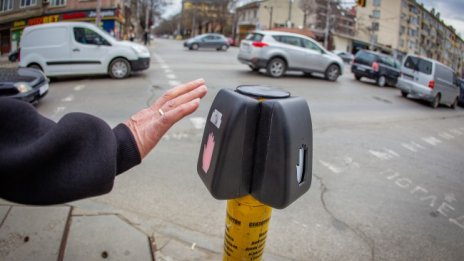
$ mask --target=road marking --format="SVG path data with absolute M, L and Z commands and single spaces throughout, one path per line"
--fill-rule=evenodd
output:
M 381 151 L 369 150 L 369 154 L 370 153 L 376 157 L 383 160 L 388 160 L 392 159 L 396 157 L 400 157 L 400 155 L 396 152 L 390 149 L 384 148 L 383 151 Z
M 74 99 L 74 95 L 71 94 L 61 100 L 63 102 L 72 102 Z
M 181 84 L 181 82 L 176 80 L 169 80 L 168 82 L 171 87 L 177 86 Z
M 401 147 L 402 146 L 407 149 L 413 152 L 417 152 L 420 149 L 424 149 L 426 148 L 421 145 L 414 142 L 410 142 L 408 143 L 401 143 Z
M 170 67 L 168 65 L 164 64 L 163 63 L 160 67 L 163 69 L 169 69 Z
M 172 74 L 166 74 L 166 76 L 167 78 L 172 80 L 176 79 L 176 75 Z
M 80 91 L 84 89 L 85 89 L 86 85 L 78 85 L 74 87 L 75 92 L 76 91 Z
M 334 173 L 337 174 L 341 173 L 342 171 L 341 169 L 333 165 L 331 165 L 331 164 L 321 160 L 318 161 L 323 165 L 323 166 L 327 168 Z
M 360 166 L 360 164 L 354 161 L 351 157 L 347 156 L 346 157 L 345 155 L 344 160 L 345 165 L 347 165 L 351 167 L 351 166 L 357 168 L 361 167 Z
M 54 110 L 56 111 L 51 115 L 51 118 L 57 118 L 57 117 L 61 112 L 65 111 L 66 107 L 58 107 Z
M 172 73 L 172 70 L 170 69 L 166 69 L 164 70 L 166 74 L 168 74 Z
M 409 192 L 412 196 L 420 201 L 428 204 L 428 206 L 434 210 L 431 214 L 434 213 L 438 213 L 447 218 L 450 223 L 456 225 L 464 230 L 464 215 L 457 216 L 452 212 L 456 212 L 456 208 L 450 203 L 457 201 L 455 197 L 454 193 L 449 192 L 444 194 L 444 201 L 439 201 L 437 196 L 431 193 L 425 188 L 418 185 L 414 185 L 412 180 L 406 177 L 395 171 L 390 169 L 379 173 L 380 175 L 384 176 L 387 180 L 391 180 L 396 186 Z
M 442 143 L 442 141 L 432 136 L 428 137 L 426 137 L 422 138 L 422 140 L 429 144 L 433 146 L 437 146 L 435 145 Z
M 458 136 L 461 136 L 463 133 L 458 129 L 452 129 L 449 131 Z
M 443 132 L 438 134 L 441 138 L 443 138 L 447 140 L 453 139 L 455 137 L 447 132 Z
M 189 119 L 196 130 L 197 129 L 203 129 L 206 123 L 206 118 L 202 117 L 193 117 Z

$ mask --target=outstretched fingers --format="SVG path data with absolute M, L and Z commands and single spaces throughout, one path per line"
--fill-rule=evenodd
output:
M 160 97 L 151 107 L 154 109 L 158 110 L 158 109 L 163 107 L 163 105 L 172 100 L 176 99 L 176 98 L 185 94 L 191 92 L 200 87 L 204 86 L 205 82 L 203 79 L 198 79 L 188 83 L 180 85 L 169 90 Z

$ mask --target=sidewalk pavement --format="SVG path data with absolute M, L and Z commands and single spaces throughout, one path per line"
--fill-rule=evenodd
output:
M 32 260 L 36 261 L 47 260 L 136 260 L 140 261 L 151 260 L 171 261 L 178 260 L 222 260 L 222 244 L 211 244 L 214 240 L 204 240 L 204 235 L 181 228 L 158 219 L 128 212 L 110 207 L 88 199 L 69 204 L 43 207 L 26 206 L 0 200 L 0 260 L 6 261 L 13 260 Z M 167 236 L 157 230 L 166 231 L 177 236 Z M 194 238 L 199 239 L 198 244 L 190 242 Z M 203 248 L 198 245 L 205 245 L 208 249 Z M 185 237 L 187 241 L 181 240 Z
M 16 68 L 18 66 L 18 62 L 10 62 L 8 59 L 8 54 L 3 54 L 5 55 L 0 55 L 0 68 Z

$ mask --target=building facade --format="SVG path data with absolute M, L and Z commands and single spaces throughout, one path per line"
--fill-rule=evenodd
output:
M 456 33 L 452 27 L 446 25 L 440 17 L 440 15 L 433 10 L 429 11 L 422 5 L 413 0 L 366 0 L 366 7 L 358 7 L 357 12 L 357 37 L 367 45 L 370 49 L 377 49 L 387 53 L 393 54 L 398 60 L 402 60 L 407 54 L 413 54 L 425 56 L 439 61 L 451 67 L 459 74 L 463 75 L 464 42 Z
M 236 8 L 236 19 L 237 26 L 236 26 L 238 41 L 246 37 L 248 33 L 254 30 L 267 30 L 278 27 L 286 27 L 302 29 L 304 28 L 304 15 L 302 10 L 299 6 L 299 0 L 293 1 L 271 0 L 258 0 L 256 1 L 252 1 Z
M 19 45 L 20 38 L 23 30 L 26 26 L 31 26 L 40 24 L 57 22 L 62 21 L 85 21 L 94 23 L 97 15 L 96 10 L 96 0 L 0 0 L 0 50 L 2 55 L 16 49 Z M 125 30 L 125 21 L 123 13 L 123 0 L 101 0 L 101 10 L 100 14 L 101 22 L 99 26 L 116 37 L 122 37 Z

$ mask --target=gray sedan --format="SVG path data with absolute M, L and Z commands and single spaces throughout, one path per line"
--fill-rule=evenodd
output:
M 213 48 L 219 51 L 225 51 L 230 47 L 229 42 L 225 36 L 220 34 L 204 34 L 191 38 L 184 42 L 184 47 L 186 47 L 190 49 L 191 50 L 197 50 L 200 48 Z

